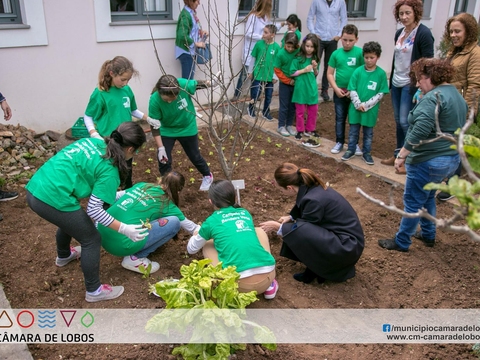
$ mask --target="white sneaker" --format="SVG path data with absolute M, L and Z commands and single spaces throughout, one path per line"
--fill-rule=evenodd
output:
M 118 297 L 123 294 L 124 290 L 124 286 L 113 286 L 105 284 L 102 284 L 100 288 L 100 292 L 96 295 L 86 292 L 86 295 L 85 300 L 88 302 L 95 302 L 109 300 L 114 299 Z
M 340 153 L 343 149 L 343 144 L 339 142 L 338 141 L 332 149 L 331 148 L 331 153 L 336 154 Z
M 149 264 L 151 264 L 151 269 L 150 273 L 153 273 L 159 270 L 160 266 L 158 262 L 153 262 L 146 258 L 137 258 L 136 256 L 132 255 L 130 256 L 125 256 L 122 262 L 122 266 L 126 269 L 139 273 L 142 273 L 139 268 L 142 264 L 146 270 Z
M 56 260 L 56 266 L 61 267 L 62 267 L 74 260 L 78 260 L 81 256 L 81 246 L 78 246 L 74 247 L 70 247 L 70 249 L 71 253 L 69 257 L 65 258 L 61 258 L 57 257 Z
M 213 175 L 211 172 L 210 176 L 204 176 L 202 182 L 202 183 L 199 190 L 202 191 L 208 191 L 213 181 Z
M 356 146 L 355 155 L 357 156 L 361 156 L 363 155 L 363 151 L 360 148 L 358 144 Z
M 298 133 L 297 132 L 295 127 L 290 125 L 291 126 L 288 126 L 286 127 L 287 131 L 291 134 L 290 135 L 294 136 Z
M 290 136 L 290 134 L 287 130 L 286 127 L 282 126 L 277 129 L 277 132 L 283 136 L 287 136 L 286 137 Z

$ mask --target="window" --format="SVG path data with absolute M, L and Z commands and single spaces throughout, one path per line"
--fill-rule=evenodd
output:
M 0 0 L 0 24 L 21 24 L 22 20 L 19 3 L 19 0 Z
M 239 7 L 238 16 L 241 17 L 247 16 L 248 14 L 252 9 L 256 1 L 257 0 L 239 0 Z M 274 18 L 278 18 L 279 0 L 273 0 L 273 8 L 272 12 Z
M 172 20 L 172 0 L 110 0 L 110 6 L 112 22 L 125 21 L 147 21 L 147 12 L 148 14 L 148 19 L 153 20 Z
M 367 0 L 346 0 L 347 10 L 347 15 L 349 18 L 366 17 L 367 13 Z
M 463 12 L 467 12 L 468 4 L 468 0 L 456 0 L 455 3 L 454 15 L 456 15 Z

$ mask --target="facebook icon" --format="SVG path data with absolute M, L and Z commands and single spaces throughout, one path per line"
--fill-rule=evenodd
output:
M 383 332 L 390 332 L 391 330 L 391 325 L 389 324 L 383 324 L 382 327 Z

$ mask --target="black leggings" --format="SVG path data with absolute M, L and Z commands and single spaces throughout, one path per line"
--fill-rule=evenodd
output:
M 179 141 L 187 156 L 199 172 L 204 176 L 209 176 L 211 172 L 208 165 L 205 160 L 200 153 L 199 148 L 198 139 L 198 135 L 192 135 L 194 136 L 178 137 L 170 137 L 162 136 L 162 142 L 165 148 L 166 154 L 167 152 L 168 162 L 164 164 L 159 162 L 159 171 L 162 176 L 171 171 L 173 159 L 172 158 L 172 152 L 174 145 L 177 140 Z
M 58 258 L 67 258 L 70 254 L 70 243 L 73 236 L 81 245 L 81 266 L 84 276 L 86 291 L 93 292 L 97 290 L 101 285 L 99 275 L 101 236 L 95 227 L 90 217 L 82 209 L 71 212 L 60 211 L 36 198 L 28 191 L 26 191 L 27 202 L 31 209 L 41 217 L 58 227 L 56 234 L 57 254 Z

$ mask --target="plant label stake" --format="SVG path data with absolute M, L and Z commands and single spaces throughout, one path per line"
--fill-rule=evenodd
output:
M 233 180 L 231 181 L 234 187 L 235 188 L 237 193 L 238 205 L 241 206 L 240 193 L 240 189 L 245 189 L 245 183 L 243 179 L 241 180 Z

